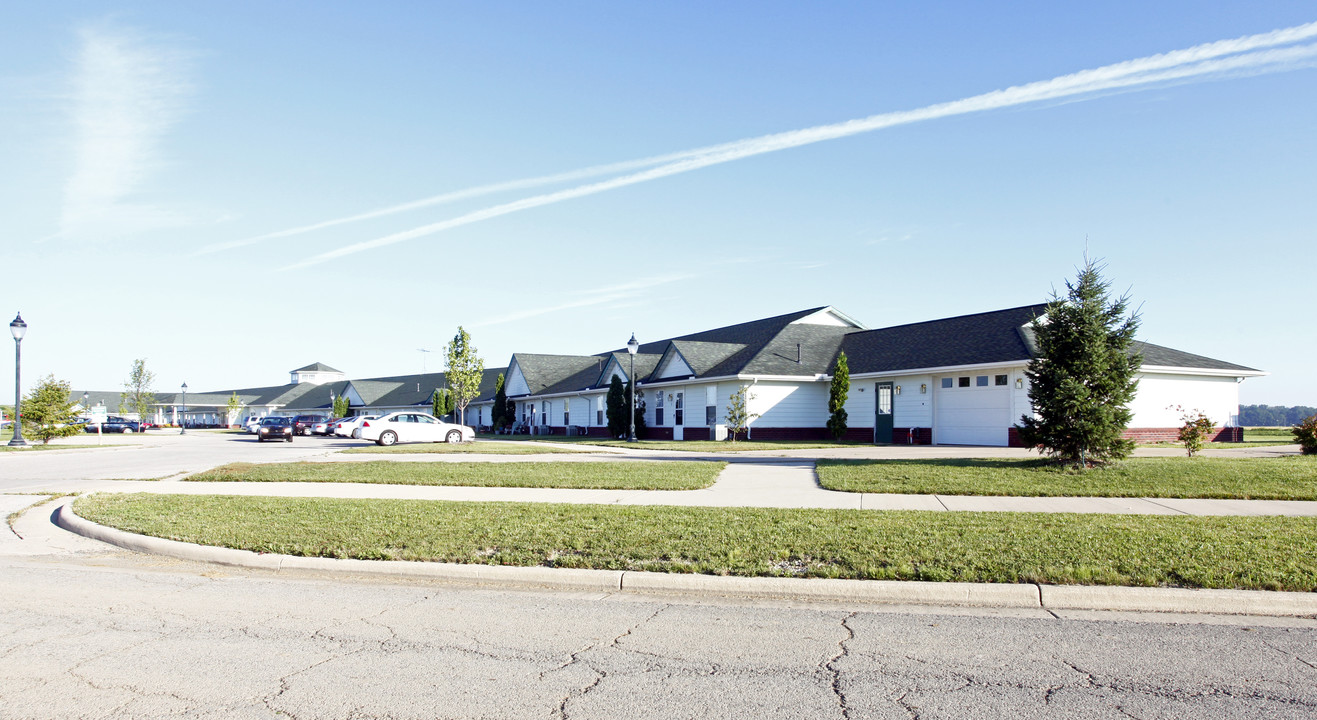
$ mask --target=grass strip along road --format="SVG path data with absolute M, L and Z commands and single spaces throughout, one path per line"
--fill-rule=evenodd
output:
M 96 494 L 76 500 L 75 511 L 87 519 L 131 532 L 208 545 L 304 556 L 743 575 L 1014 583 L 1019 582 L 1317 591 L 1317 519 L 1282 517 L 1211 517 L 728 508 L 247 497 Z
M 1279 458 L 1132 458 L 1109 467 L 1080 472 L 1064 469 L 1038 459 L 834 460 L 818 460 L 817 471 L 822 487 L 846 492 L 961 495 L 1207 498 L 1317 500 L 1317 457 L 1298 456 Z
M 447 486 L 662 490 L 692 490 L 710 487 L 727 463 L 696 461 L 668 462 L 625 461 L 615 462 L 524 462 L 486 463 L 369 461 L 346 463 L 275 463 L 267 464 L 233 463 L 187 477 L 187 481 L 224 482 L 317 482 Z

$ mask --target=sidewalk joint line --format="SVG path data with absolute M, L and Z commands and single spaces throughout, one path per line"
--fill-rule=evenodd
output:
M 942 507 L 944 511 L 950 512 L 950 509 L 945 503 L 940 495 L 934 494 L 933 496 L 938 502 Z
M 1182 515 L 1194 515 L 1192 513 L 1175 508 L 1156 501 L 1155 499 L 1145 497 L 1140 499 L 1151 504 L 1170 510 L 1175 513 Z

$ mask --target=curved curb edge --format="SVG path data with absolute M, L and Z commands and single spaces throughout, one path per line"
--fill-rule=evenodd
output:
M 1317 618 L 1317 593 L 1102 586 L 1061 586 L 1049 585 L 723 576 L 626 571 L 423 562 L 344 559 L 273 554 L 194 544 L 126 532 L 86 520 L 75 514 L 68 501 L 56 510 L 56 524 L 67 531 L 129 550 L 215 564 L 283 571 L 312 571 L 416 578 L 509 587 L 542 587 L 580 591 L 694 594 L 864 603 L 1072 610 L 1096 610 L 1311 617 Z

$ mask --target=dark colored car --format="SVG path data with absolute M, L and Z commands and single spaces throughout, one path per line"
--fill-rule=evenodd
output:
M 135 433 L 144 431 L 145 427 L 141 425 L 138 421 L 133 421 L 121 417 L 109 416 L 104 424 L 100 426 L 99 431 L 107 433 Z M 94 433 L 98 432 L 98 426 L 94 424 L 89 424 L 83 429 L 88 433 Z
M 258 441 L 263 442 L 267 440 L 284 440 L 292 443 L 294 432 L 294 423 L 292 419 L 285 417 L 268 417 L 262 420 L 257 430 Z
M 325 421 L 325 416 L 315 415 L 299 415 L 294 420 L 294 434 L 306 436 L 311 434 L 313 426 L 317 423 Z

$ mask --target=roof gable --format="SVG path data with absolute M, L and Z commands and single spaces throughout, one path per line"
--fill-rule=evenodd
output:
M 684 359 L 674 343 L 670 343 L 668 347 L 651 376 L 651 380 L 657 380 L 689 377 L 695 375 L 695 371 L 691 367 Z

